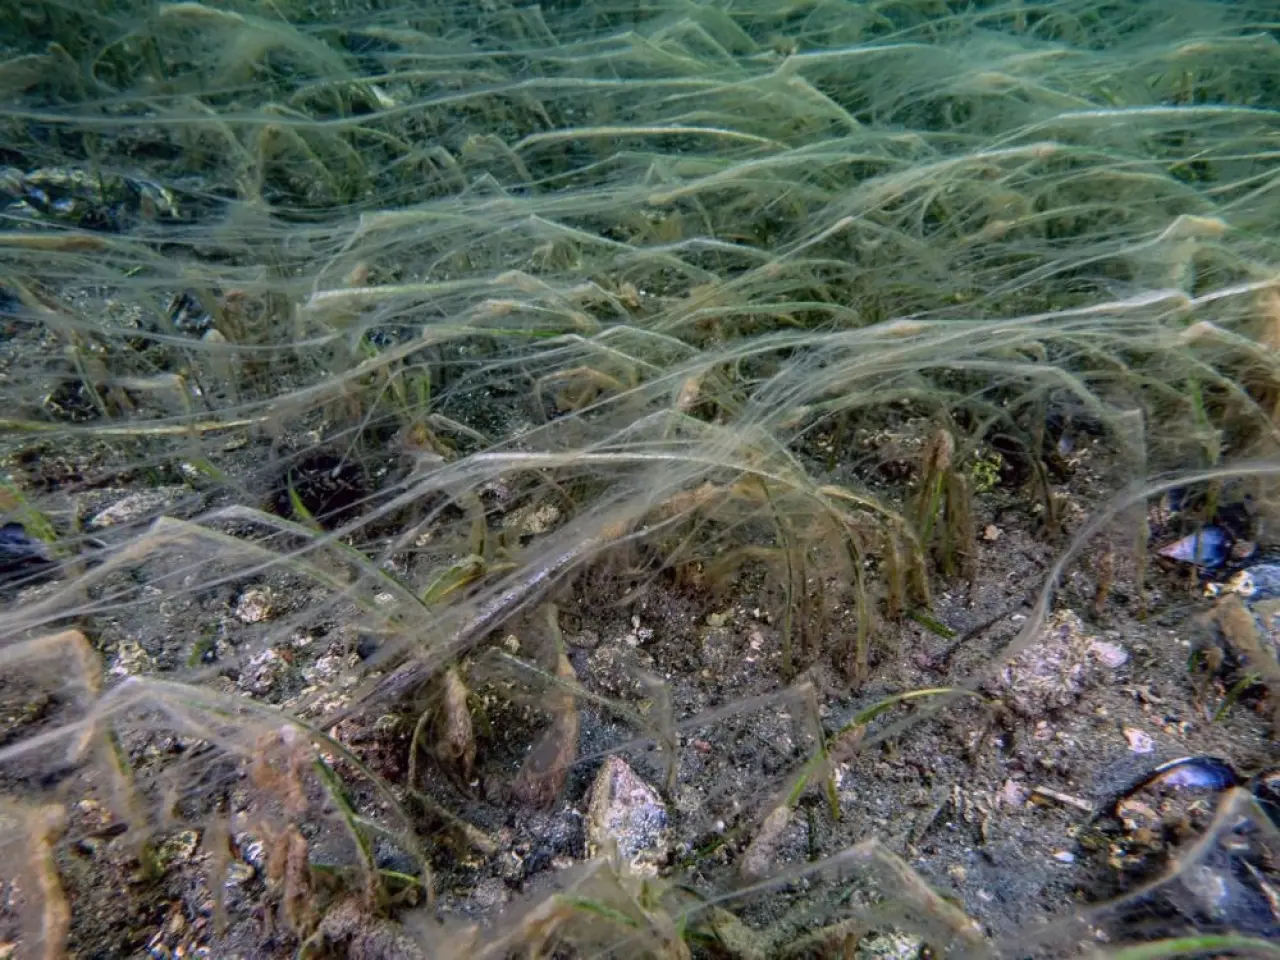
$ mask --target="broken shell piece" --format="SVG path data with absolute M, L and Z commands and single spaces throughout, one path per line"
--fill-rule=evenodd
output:
M 1046 798 L 1066 806 L 1070 806 L 1086 812 L 1092 812 L 1092 805 L 1085 800 L 1042 785 L 1035 787 L 1032 791 L 1032 798 Z
M 1210 526 L 1157 549 L 1158 554 L 1163 557 L 1203 567 L 1218 567 L 1224 563 L 1230 552 L 1231 538 L 1227 531 L 1220 527 Z
M 1119 644 L 1095 639 L 1090 642 L 1089 650 L 1101 663 L 1109 668 L 1116 669 L 1125 664 L 1129 658 L 1127 650 Z
M 1029 792 L 1025 786 L 1012 779 L 1007 779 L 995 796 L 997 805 L 1006 806 L 1013 808 L 1021 808 L 1026 802 L 1029 796 Z
M 605 761 L 591 788 L 586 829 L 588 856 L 596 857 L 615 849 L 618 858 L 639 873 L 654 875 L 667 854 L 670 841 L 667 810 L 657 791 L 638 776 L 624 760 L 616 756 L 609 756 Z
M 1151 736 L 1138 728 L 1126 727 L 1123 732 L 1131 752 L 1139 754 L 1147 754 L 1155 751 L 1155 743 Z

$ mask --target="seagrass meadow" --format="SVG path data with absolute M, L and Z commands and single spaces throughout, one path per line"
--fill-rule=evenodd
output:
M 1280 264 L 1280 3 L 1201 0 L 458 0 L 0 0 L 0 960 L 35 958 L 835 958 L 1278 957 L 1280 952 Z

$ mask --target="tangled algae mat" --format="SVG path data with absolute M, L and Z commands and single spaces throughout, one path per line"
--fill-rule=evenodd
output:
M 1275 557 L 1280 387 L 1280 11 L 1265 2 L 740 2 L 387 4 L 363 2 L 31 3 L 6 11 L 0 109 L 0 507 L 0 957 L 401 957 L 1274 956 L 1280 916 L 1277 872 Z

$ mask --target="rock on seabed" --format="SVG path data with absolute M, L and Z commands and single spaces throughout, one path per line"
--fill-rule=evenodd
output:
M 1102 662 L 1106 660 L 1106 651 L 1100 650 L 1097 638 L 1089 634 L 1079 616 L 1070 610 L 1060 610 L 1050 617 L 1038 639 L 1006 664 L 995 678 L 994 686 L 1014 711 L 1026 717 L 1036 718 L 1071 705 L 1090 687 L 1101 680 L 1103 675 Z
M 670 846 L 669 823 L 667 809 L 656 789 L 640 778 L 624 760 L 616 756 L 607 757 L 589 792 L 588 810 L 586 830 L 588 855 L 593 857 L 605 854 L 615 845 L 620 860 L 637 872 L 654 874 L 665 857 Z

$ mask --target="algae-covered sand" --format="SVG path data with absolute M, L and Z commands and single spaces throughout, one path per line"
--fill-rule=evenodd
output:
M 1280 305 L 1275 192 L 1280 23 L 1270 3 L 927 2 L 377 3 L 41 3 L 10 11 L 0 67 L 0 509 L 0 957 L 700 957 L 1266 954 L 1280 926 L 1276 875 L 1274 528 Z M 1124 792 L 1163 763 L 1185 757 L 1152 785 Z

